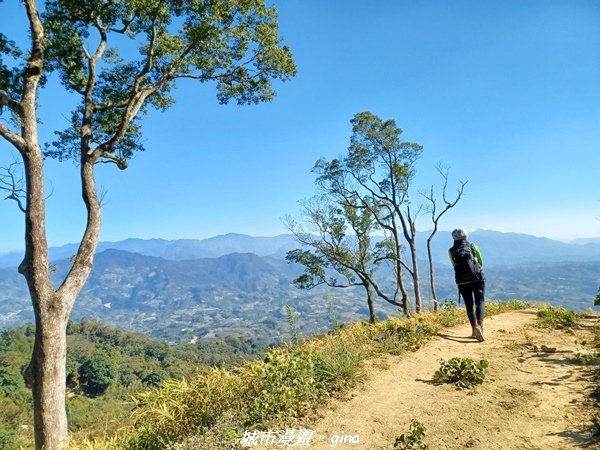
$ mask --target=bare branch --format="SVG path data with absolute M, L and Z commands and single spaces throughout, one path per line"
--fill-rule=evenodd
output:
M 0 167 L 0 190 L 7 192 L 9 194 L 3 199 L 8 200 L 14 200 L 17 204 L 21 212 L 25 213 L 26 193 L 24 180 L 22 174 L 17 175 L 18 169 L 21 165 L 16 159 L 6 167 Z

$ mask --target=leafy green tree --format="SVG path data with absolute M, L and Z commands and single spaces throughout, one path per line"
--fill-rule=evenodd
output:
M 103 394 L 106 390 L 113 382 L 117 374 L 116 364 L 106 352 L 98 351 L 81 365 L 78 370 L 79 378 L 79 386 L 86 395 L 93 397 Z
M 363 112 L 355 115 L 351 121 L 352 133 L 347 154 L 342 158 L 329 161 L 322 159 L 317 162 L 315 167 L 319 175 L 318 182 L 325 194 L 335 200 L 342 199 L 354 208 L 368 211 L 379 229 L 384 232 L 386 239 L 379 244 L 379 249 L 385 252 L 385 258 L 392 262 L 396 279 L 395 291 L 391 299 L 395 304 L 400 295 L 403 312 L 407 315 L 410 313 L 408 293 L 403 280 L 403 274 L 406 270 L 412 277 L 417 312 L 421 306 L 421 295 L 419 283 L 419 270 L 417 262 L 415 221 L 421 210 L 420 206 L 414 211 L 409 200 L 409 188 L 415 172 L 414 167 L 422 149 L 419 144 L 403 142 L 400 138 L 402 131 L 392 119 L 384 121 L 370 112 Z M 404 242 L 408 245 L 411 259 L 410 266 L 403 258 Z
M 595 298 L 594 304 L 596 305 L 600 305 L 600 289 L 599 287 L 598 293 Z
M 0 108 L 13 119 L 0 121 L 0 134 L 17 152 L 23 167 L 23 185 L 19 185 L 17 177 L 8 177 L 2 186 L 17 203 L 25 218 L 25 256 L 18 269 L 27 282 L 34 310 L 36 335 L 28 375 L 33 388 L 36 449 L 64 449 L 68 443 L 65 391 L 66 326 L 75 300 L 91 271 L 101 223 L 101 207 L 94 176 L 95 165 L 105 162 L 113 163 L 120 169 L 125 169 L 130 158 L 143 148 L 141 141 L 141 117 L 152 109 L 163 111 L 175 101 L 171 94 L 177 81 L 183 79 L 215 83 L 219 103 L 251 104 L 271 100 L 275 94 L 271 81 L 275 79 L 287 80 L 295 74 L 295 67 L 289 50 L 278 35 L 276 11 L 266 6 L 263 0 L 157 0 L 133 1 L 49 0 L 43 3 L 43 16 L 36 0 L 23 0 L 21 4 L 26 12 L 29 42 L 26 52 L 0 32 Z M 57 287 L 49 277 L 48 244 L 46 238 L 46 192 L 44 178 L 44 157 L 75 160 L 79 165 L 82 197 L 86 210 L 86 225 L 70 271 Z M 70 115 L 70 128 L 57 132 L 55 142 L 40 143 L 38 129 L 40 120 L 37 100 L 40 88 L 58 80 L 67 94 L 79 98 L 79 104 Z M 121 55 L 117 48 L 120 44 L 127 48 Z M 58 77 L 48 77 L 54 71 Z
M 322 284 L 338 288 L 347 288 L 353 286 L 361 286 L 365 289 L 370 321 L 376 321 L 373 289 L 380 291 L 374 279 L 374 272 L 379 263 L 373 249 L 371 238 L 374 223 L 368 210 L 359 210 L 348 204 L 341 206 L 324 198 L 316 198 L 303 202 L 303 223 L 287 218 L 286 224 L 302 247 L 288 252 L 286 257 L 288 261 L 298 263 L 304 266 L 305 270 L 294 282 L 300 288 L 309 289 Z
M 17 369 L 8 367 L 5 361 L 0 361 L 0 394 L 8 396 L 14 396 L 20 389 L 24 387 L 23 377 Z

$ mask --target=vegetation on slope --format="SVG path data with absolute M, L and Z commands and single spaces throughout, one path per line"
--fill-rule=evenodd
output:
M 449 302 L 438 314 L 426 313 L 407 319 L 390 319 L 370 325 L 364 321 L 347 326 L 339 325 L 327 335 L 303 340 L 270 350 L 264 357 L 243 362 L 249 355 L 261 355 L 264 348 L 239 338 L 196 346 L 172 346 L 92 321 L 75 322 L 69 326 L 69 390 L 68 408 L 72 425 L 72 449 L 206 449 L 240 448 L 240 440 L 248 430 L 292 428 L 330 398 L 343 395 L 362 378 L 362 361 L 378 354 L 396 354 L 416 350 L 443 327 L 466 322 L 464 310 Z M 27 362 L 33 335 L 31 325 L 0 333 L 0 404 L 5 413 L 0 420 L 0 448 L 28 448 L 31 442 L 31 430 L 20 427 L 31 420 L 31 397 L 19 371 Z M 574 326 L 581 314 L 560 307 L 542 306 L 537 309 L 540 325 L 555 328 L 566 328 Z M 582 342 L 581 362 L 591 364 L 600 363 L 600 326 L 594 342 Z M 486 302 L 487 315 L 530 306 L 522 301 Z M 210 361 L 210 367 L 201 361 Z
M 350 326 L 338 328 L 327 335 L 274 349 L 261 360 L 250 361 L 230 369 L 213 369 L 190 380 L 169 380 L 162 383 L 160 389 L 149 390 L 135 396 L 135 405 L 131 425 L 120 431 L 117 436 L 97 441 L 78 441 L 73 448 L 100 449 L 122 449 L 199 448 L 208 449 L 239 448 L 240 439 L 246 430 L 263 429 L 281 429 L 295 424 L 299 418 L 307 416 L 331 397 L 339 395 L 355 384 L 361 377 L 361 362 L 374 355 L 385 353 L 397 354 L 416 350 L 442 327 L 454 325 L 466 321 L 463 308 L 449 307 L 437 314 L 427 313 L 408 319 L 394 318 L 372 324 L 360 322 Z M 486 304 L 488 315 L 528 307 L 528 303 L 517 301 L 504 302 L 490 302 Z
M 214 367 L 229 367 L 248 358 L 264 354 L 268 348 L 243 338 L 233 337 L 220 341 L 173 346 L 161 341 L 149 339 L 143 335 L 122 330 L 90 320 L 69 323 L 68 327 L 67 382 L 68 389 L 67 408 L 71 432 L 77 436 L 95 437 L 113 434 L 119 427 L 128 422 L 132 411 L 131 396 L 137 392 L 155 388 L 168 379 L 189 379 Z M 28 364 L 33 345 L 34 329 L 31 324 L 15 329 L 0 332 L 0 407 L 4 413 L 0 417 L 0 449 L 26 447 L 32 443 L 32 402 L 30 389 L 26 387 L 21 372 Z

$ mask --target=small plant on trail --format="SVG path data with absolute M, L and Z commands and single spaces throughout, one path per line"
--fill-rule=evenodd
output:
M 539 322 L 542 327 L 555 328 L 567 328 L 576 326 L 582 315 L 573 311 L 560 306 L 543 305 L 537 310 L 537 315 Z
M 449 361 L 441 360 L 440 368 L 434 373 L 434 381 L 436 384 L 451 383 L 455 384 L 460 389 L 467 389 L 472 388 L 476 385 L 482 384 L 485 378 L 489 365 L 488 361 L 483 359 L 477 362 L 470 358 L 453 357 Z
M 410 425 L 409 432 L 402 434 L 396 438 L 394 445 L 394 450 L 428 450 L 431 448 L 424 443 L 425 433 L 426 430 L 423 424 L 413 418 Z
M 597 324 L 592 330 L 593 334 L 593 338 L 589 340 L 582 336 L 577 336 L 575 342 L 577 344 L 578 348 L 576 355 L 579 362 L 584 365 L 593 365 L 600 366 L 600 324 Z M 600 371 L 598 375 L 600 379 Z

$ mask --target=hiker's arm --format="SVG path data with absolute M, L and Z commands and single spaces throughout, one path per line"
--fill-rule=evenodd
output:
M 472 244 L 473 250 L 475 251 L 475 255 L 480 267 L 483 267 L 483 260 L 481 252 L 476 244 Z

